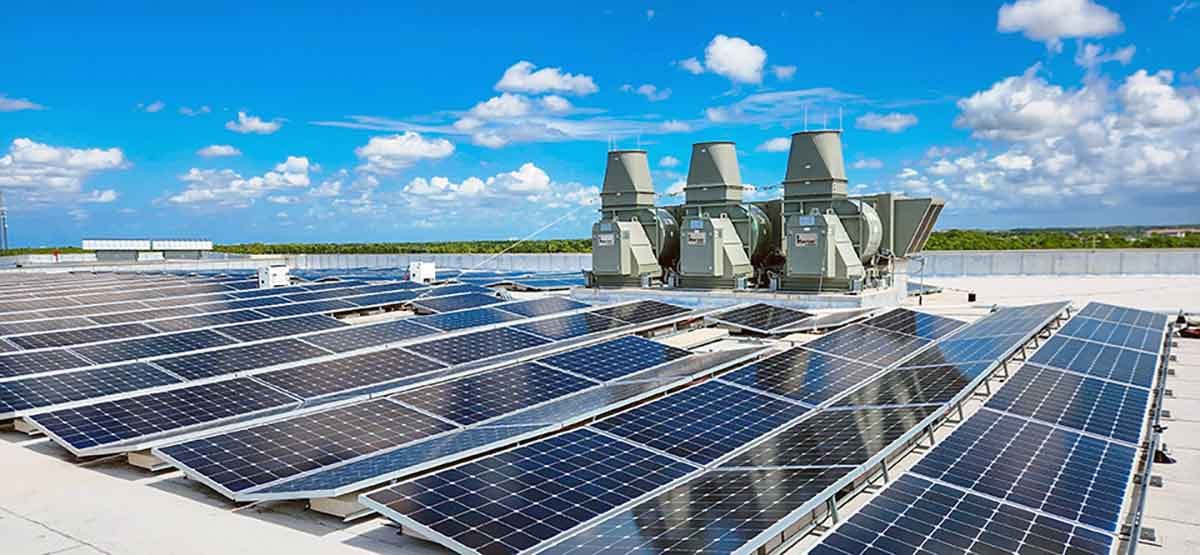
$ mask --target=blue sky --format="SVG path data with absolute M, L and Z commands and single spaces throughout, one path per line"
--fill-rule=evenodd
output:
M 522 237 L 554 221 L 539 237 L 585 237 L 591 224 L 608 144 L 649 149 L 657 190 L 679 190 L 693 141 L 735 140 L 745 183 L 758 187 L 752 198 L 777 196 L 786 158 L 784 137 L 802 128 L 805 109 L 812 127 L 842 121 L 848 169 L 855 192 L 894 191 L 947 198 L 940 228 L 1193 223 L 1200 213 L 1200 1 L 1017 0 L 1005 2 L 705 3 L 510 3 L 448 4 L 207 3 L 201 8 L 167 3 L 79 4 L 7 3 L 0 27 L 0 173 L 14 245 L 74 244 L 83 236 L 203 237 L 225 242 L 454 240 Z

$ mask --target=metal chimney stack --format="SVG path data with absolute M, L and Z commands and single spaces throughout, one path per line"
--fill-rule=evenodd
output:
M 654 208 L 655 197 L 646 150 L 641 150 L 609 151 L 601 195 L 601 210 L 637 208 Z
M 800 201 L 834 199 L 845 199 L 849 193 L 840 137 L 841 132 L 836 130 L 821 130 L 819 131 L 807 131 L 793 134 L 785 178 L 783 182 L 785 202 L 796 200 Z
M 704 204 L 742 203 L 743 186 L 737 159 L 735 143 L 726 141 L 697 143 L 693 145 L 688 174 L 685 189 L 685 205 Z

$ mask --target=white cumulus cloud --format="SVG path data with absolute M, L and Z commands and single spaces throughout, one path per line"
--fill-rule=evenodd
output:
M 856 127 L 867 130 L 884 131 L 892 133 L 899 133 L 918 123 L 918 118 L 912 114 L 892 112 L 894 113 L 881 114 L 873 112 L 870 112 L 856 118 Z
M 230 169 L 206 169 L 192 168 L 178 178 L 187 185 L 183 191 L 167 197 L 167 202 L 179 205 L 208 205 L 228 207 L 246 207 L 252 205 L 255 200 L 275 191 L 304 188 L 310 185 L 310 160 L 306 157 L 289 156 L 286 160 L 262 175 L 247 178 Z
M 570 111 L 572 107 L 571 103 L 564 97 L 556 95 L 548 95 L 541 98 L 540 102 L 543 108 L 554 113 L 562 113 Z
M 793 78 L 797 70 L 797 67 L 793 65 L 771 65 L 771 70 L 777 80 L 789 80 Z
M 120 148 L 101 149 L 97 148 L 85 149 L 54 146 L 34 141 L 28 138 L 17 138 L 11 142 L 7 153 L 0 157 L 0 189 L 9 190 L 24 202 L 31 204 L 48 204 L 62 201 L 93 202 L 110 202 L 116 199 L 117 192 L 111 190 L 83 192 L 83 185 L 87 179 L 100 172 L 124 168 L 129 164 Z
M 739 37 L 730 37 L 723 34 L 718 34 L 710 42 L 705 50 L 705 69 L 736 82 L 747 83 L 761 83 L 763 76 L 763 70 L 767 57 L 765 50 Z
M 879 169 L 883 167 L 883 162 L 876 158 L 865 158 L 857 160 L 850 166 L 855 169 Z
M 226 157 L 238 156 L 242 154 L 239 150 L 231 145 L 223 144 L 214 144 L 202 148 L 197 151 L 197 154 L 205 158 Z
M 958 101 L 960 114 L 955 121 L 956 126 L 971 129 L 975 137 L 1014 140 L 1049 136 L 1077 127 L 1084 121 L 1102 112 L 1104 108 L 1104 98 L 1102 93 L 1091 87 L 1086 86 L 1070 91 L 1049 83 L 1039 75 L 1040 64 L 1036 64 L 1020 76 L 1009 77 L 994 84 L 989 89 L 975 93 L 969 97 Z
M 789 137 L 777 137 L 766 141 L 759 145 L 755 150 L 765 152 L 788 152 L 790 149 L 791 141 Z
M 500 80 L 495 84 L 495 89 L 501 91 L 537 94 L 549 92 L 578 95 L 587 95 L 597 92 L 598 88 L 592 77 L 581 74 L 573 74 L 565 72 L 560 68 L 542 68 L 535 71 L 536 65 L 528 61 L 520 61 L 507 69 Z
M 33 102 L 25 98 L 14 98 L 6 96 L 4 93 L 0 93 L 0 112 L 11 112 L 29 110 L 42 110 L 46 108 L 39 104 Z
M 668 88 L 664 89 L 660 89 L 656 86 L 652 84 L 643 84 L 636 87 L 630 84 L 626 84 L 621 87 L 622 91 L 640 95 L 652 102 L 662 101 L 670 97 L 673 91 Z
M 680 160 L 672 156 L 667 155 L 661 158 L 657 164 L 661 167 L 668 168 L 672 168 L 676 167 L 680 165 Z
M 689 57 L 691 58 L 684 59 L 677 62 L 677 65 L 686 71 L 695 75 L 698 75 L 704 73 L 704 68 L 701 62 L 695 57 Z
M 480 119 L 493 119 L 514 118 L 528 115 L 532 110 L 531 104 L 527 98 L 521 95 L 506 93 L 500 95 L 478 103 L 470 111 L 471 115 Z
M 1121 32 L 1124 26 L 1117 14 L 1091 0 L 1018 0 L 1014 3 L 1001 5 L 998 14 L 997 30 L 1008 33 L 1019 32 L 1029 39 L 1045 43 L 1050 50 L 1061 51 L 1061 38 L 1103 37 Z
M 226 129 L 239 133 L 246 134 L 272 134 L 279 130 L 282 126 L 282 122 L 278 120 L 266 121 L 257 116 L 250 115 L 245 112 L 238 111 L 237 117 L 237 121 L 230 121 L 225 124 Z
M 427 139 L 418 133 L 410 131 L 401 134 L 371 137 L 367 144 L 355 149 L 355 154 L 364 163 L 357 168 L 366 172 L 380 174 L 393 174 L 422 160 L 446 158 L 454 152 L 455 147 L 450 141 L 441 138 Z

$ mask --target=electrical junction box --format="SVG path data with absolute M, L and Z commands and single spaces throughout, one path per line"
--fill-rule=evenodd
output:
M 420 283 L 431 283 L 436 280 L 436 267 L 434 262 L 410 262 L 408 269 L 409 280 Z
M 274 265 L 272 266 L 266 266 L 258 268 L 258 281 L 260 289 L 265 289 L 278 287 L 282 287 L 290 285 L 289 271 L 287 265 Z

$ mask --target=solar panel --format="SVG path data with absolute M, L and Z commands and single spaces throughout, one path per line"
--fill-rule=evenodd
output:
M 1078 315 L 1081 316 L 1161 331 L 1165 326 L 1168 320 L 1167 315 L 1141 310 L 1095 302 L 1091 302 L 1080 311 Z
M 331 299 L 260 308 L 256 310 L 272 317 L 276 317 L 295 316 L 304 314 L 327 313 L 347 310 L 357 308 L 357 306 L 343 300 Z
M 554 296 L 517 302 L 511 302 L 497 308 L 529 317 L 535 317 L 585 308 L 589 307 L 589 304 L 562 297 Z
M 892 364 L 913 353 L 929 343 L 926 339 L 866 326 L 862 324 L 855 324 L 818 338 L 805 344 L 806 348 L 833 354 L 871 364 L 885 366 Z
M 425 326 L 410 320 L 396 320 L 387 322 L 348 327 L 342 329 L 306 336 L 305 341 L 339 353 L 368 347 L 372 347 L 438 333 L 439 330 Z
M 581 313 L 562 316 L 525 323 L 512 326 L 517 329 L 551 339 L 560 340 L 583 336 L 631 325 L 625 322 L 589 313 Z
M 594 382 L 555 370 L 537 363 L 524 363 L 463 378 L 436 384 L 397 394 L 393 398 L 408 405 L 463 425 L 470 425 L 573 393 L 594 386 Z
M 540 362 L 600 381 L 608 381 L 624 377 L 642 370 L 690 355 L 690 352 L 636 336 L 627 336 L 540 359 Z
M 447 331 L 484 326 L 522 319 L 522 316 L 490 308 L 479 308 L 415 317 L 416 321 L 424 325 Z
M 153 357 L 233 344 L 233 340 L 210 330 L 197 330 L 187 332 L 130 339 L 119 341 L 76 347 L 71 350 L 94 362 L 102 364 Z
M 358 388 L 385 383 L 422 374 L 445 367 L 440 363 L 400 350 L 390 349 L 313 363 L 297 367 L 281 369 L 254 376 L 259 379 L 304 399 L 309 400 L 336 393 L 344 393 Z
M 299 293 L 307 291 L 304 287 L 298 286 L 287 286 L 282 287 L 241 291 L 229 293 L 230 296 L 242 299 L 246 299 L 266 296 L 283 295 L 290 293 Z
M 159 448 L 156 452 L 176 465 L 187 469 L 188 475 L 198 478 L 222 491 L 237 492 L 270 483 L 330 464 L 377 452 L 414 440 L 432 436 L 453 429 L 452 425 L 386 399 L 378 399 L 369 402 L 307 414 L 301 417 L 272 422 Z
M 479 307 L 504 302 L 493 294 L 473 293 L 462 294 L 444 297 L 431 297 L 423 298 L 413 301 L 414 305 L 423 309 L 434 312 L 446 312 Z
M 250 341 L 274 338 L 343 327 L 348 325 L 334 318 L 322 315 L 310 315 L 283 319 L 254 322 L 220 328 L 221 333 L 242 341 Z
M 191 306 L 178 306 L 180 307 L 163 308 L 147 310 L 94 315 L 89 318 L 100 324 L 111 324 L 131 322 L 143 322 L 148 320 L 179 317 L 198 314 L 202 309 Z
M 325 351 L 301 341 L 291 338 L 248 345 L 241 345 L 230 348 L 172 357 L 156 360 L 154 364 L 184 378 L 191 380 L 201 379 L 253 369 L 288 363 L 328 355 Z
M 200 303 L 206 303 L 224 300 L 230 300 L 235 298 L 230 295 L 222 293 L 213 293 L 213 294 L 185 297 L 172 297 L 152 299 L 142 299 L 141 302 L 148 306 L 156 308 L 165 309 L 169 307 L 183 307 L 183 305 L 190 305 Z
M 901 367 L 933 366 L 967 364 L 975 362 L 990 362 L 1004 357 L 1022 344 L 1022 337 L 1014 335 L 1004 335 L 961 339 L 957 338 L 941 341 L 912 358 L 903 363 Z
M 812 351 L 797 347 L 755 363 L 721 377 L 721 381 L 726 381 L 815 405 L 822 403 L 879 372 L 880 368 L 866 364 Z
M 150 322 L 146 324 L 163 332 L 179 331 L 212 326 L 249 322 L 266 319 L 268 316 L 255 310 L 244 309 L 233 311 L 207 314 Z
M 1056 335 L 1047 341 L 1043 345 L 1028 361 L 1038 364 L 1081 373 L 1148 388 L 1152 385 L 1158 362 L 1157 355 L 1100 344 Z
M 124 365 L 91 369 L 83 371 L 32 377 L 16 381 L 0 382 L 0 414 L 7 418 L 21 412 L 66 403 L 177 383 L 183 381 L 143 363 L 133 363 Z
M 689 309 L 656 301 L 638 301 L 633 303 L 619 305 L 596 310 L 594 314 L 615 318 L 630 323 L 644 323 L 690 312 Z
M 542 429 L 542 426 L 502 426 L 469 428 L 420 440 L 373 455 L 253 490 L 253 494 L 243 495 L 247 500 L 254 499 L 253 495 L 289 494 L 311 498 L 320 497 L 334 497 L 348 491 L 363 489 L 359 484 L 375 484 L 388 479 L 389 475 L 400 473 L 410 474 L 417 469 L 449 456 L 462 456 L 474 450 L 485 449 L 492 444 Z
M 312 284 L 312 283 L 303 284 L 301 288 L 308 291 L 320 291 L 330 289 L 338 289 L 357 286 L 366 284 L 364 283 L 366 282 L 349 280 L 336 280 L 325 282 Z
M 43 373 L 87 366 L 91 363 L 68 351 L 62 350 L 50 350 L 24 353 L 16 352 L 0 355 L 0 378 L 6 378 L 18 376 Z
M 977 362 L 962 364 L 950 364 L 928 367 L 894 369 L 870 381 L 835 403 L 835 406 L 898 405 L 933 403 L 947 403 L 969 386 L 974 379 L 989 369 L 991 362 Z
M 1149 400 L 1149 392 L 1143 389 L 1026 364 L 986 403 L 990 408 L 1134 444 L 1139 442 Z
M 511 353 L 546 344 L 548 340 L 508 328 L 498 328 L 439 339 L 435 339 L 408 346 L 407 349 L 449 364 L 454 365 L 477 361 L 503 354 Z
M 857 466 L 867 462 L 870 458 L 914 428 L 925 419 L 943 408 L 939 406 L 912 406 L 908 407 L 888 407 L 845 410 L 822 410 L 740 453 L 722 465 L 726 467 L 773 467 Z
M 751 305 L 728 310 L 709 317 L 712 321 L 760 333 L 769 334 L 778 328 L 790 326 L 814 316 L 810 313 L 785 307 L 776 306 L 764 303 L 757 303 Z
M 33 349 L 65 346 L 154 334 L 157 331 L 142 324 L 132 324 L 122 324 L 100 327 L 84 328 L 73 330 L 48 332 L 39 334 L 15 336 L 9 337 L 9 341 L 24 349 Z
M 345 301 L 361 307 L 372 306 L 396 304 L 407 302 L 421 295 L 419 292 L 409 290 L 407 291 L 399 291 L 379 293 L 348 298 Z
M 710 471 L 617 513 L 594 525 L 570 535 L 540 552 L 549 555 L 571 555 L 621 553 L 644 555 L 661 554 L 683 554 L 728 555 L 755 538 L 814 496 L 828 488 L 850 470 L 843 468 L 818 469 L 742 470 L 718 470 Z
M 1163 345 L 1163 330 L 1138 327 L 1092 319 L 1080 316 L 1076 316 L 1064 325 L 1059 331 L 1059 335 L 1084 339 L 1130 349 L 1135 349 L 1157 354 Z
M 896 553 L 1018 553 L 1027 554 L 1040 553 L 1093 554 L 1111 553 L 1113 541 L 1111 536 L 1013 506 L 910 475 L 903 475 L 877 497 L 835 529 L 817 546 L 810 551 L 810 555 L 858 555 Z
M 137 440 L 169 432 L 177 434 L 196 426 L 213 425 L 230 418 L 244 417 L 257 412 L 294 408 L 300 404 L 298 400 L 250 378 L 237 379 L 208 383 L 40 414 L 27 418 L 39 428 L 55 438 L 56 442 L 79 454 L 94 453 L 97 448 L 131 443 Z
M 595 427 L 632 441 L 658 449 L 699 464 L 708 464 L 809 411 L 808 407 L 716 381 L 709 381 L 597 422 Z
M 1136 452 L 1135 448 L 1098 439 L 1035 422 L 983 409 L 975 414 L 944 440 L 911 470 L 917 474 L 1106 530 L 1115 532 Z
M 98 322 L 87 318 L 77 317 L 23 321 L 0 324 L 0 335 L 8 335 L 49 331 L 96 326 Z
M 966 325 L 964 322 L 948 318 L 901 308 L 866 320 L 864 324 L 878 328 L 929 339 L 939 339 Z
M 651 379 L 650 380 L 620 381 L 590 388 L 558 398 L 550 400 L 538 405 L 505 415 L 487 423 L 490 426 L 523 426 L 528 425 L 549 426 L 558 426 L 565 422 L 597 415 L 611 411 L 613 407 L 636 397 L 645 397 L 650 394 L 661 392 L 674 382 Z
M 440 537 L 460 553 L 498 554 L 523 552 L 612 509 L 696 471 L 694 466 L 585 428 L 533 443 L 373 492 L 361 498 L 370 507 L 428 537 Z M 586 478 L 562 479 L 581 472 Z

